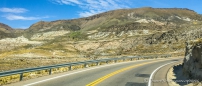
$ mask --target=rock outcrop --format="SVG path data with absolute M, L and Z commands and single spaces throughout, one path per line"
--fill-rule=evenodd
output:
M 183 63 L 183 71 L 184 75 L 188 76 L 191 79 L 195 79 L 201 81 L 202 81 L 202 42 L 201 44 L 200 40 L 196 40 L 198 41 L 194 41 L 187 43 L 186 44 L 186 48 L 185 57 Z

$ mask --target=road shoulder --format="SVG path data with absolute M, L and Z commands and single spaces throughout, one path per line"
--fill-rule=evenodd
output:
M 157 69 L 157 73 L 156 71 L 151 81 L 152 85 L 153 86 L 169 86 L 169 80 L 167 78 L 167 74 L 170 69 L 171 68 L 175 65 L 180 63 L 182 61 L 177 61 L 179 62 L 176 62 L 166 65 L 158 70 Z

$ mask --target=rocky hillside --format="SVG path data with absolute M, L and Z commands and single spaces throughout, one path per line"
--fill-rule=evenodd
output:
M 65 30 L 78 31 L 76 30 L 89 31 L 93 30 L 104 31 L 117 31 L 117 33 L 120 33 L 120 31 L 127 30 L 133 30 L 144 29 L 146 28 L 151 30 L 154 29 L 168 29 L 178 24 L 183 24 L 190 21 L 202 20 L 202 17 L 195 12 L 191 10 L 187 9 L 173 8 L 168 9 L 164 8 L 160 9 L 154 8 L 139 8 L 135 9 L 124 9 L 111 11 L 91 16 L 91 17 L 82 18 L 78 19 L 70 20 L 60 20 L 49 22 L 47 22 L 41 21 L 37 23 L 32 25 L 27 31 L 30 32 L 45 32 L 50 31 Z
M 194 31 L 200 32 L 202 28 L 201 27 L 202 16 L 193 11 L 188 9 L 176 8 L 155 8 L 145 7 L 147 8 L 127 9 L 123 9 L 111 11 L 99 14 L 84 18 L 69 20 L 60 20 L 49 22 L 41 21 L 32 25 L 29 29 L 26 30 L 24 36 L 31 40 L 39 41 L 48 41 L 47 46 L 53 46 L 57 47 L 61 46 L 62 50 L 70 51 L 67 49 L 71 48 L 75 50 L 81 54 L 82 51 L 85 55 L 89 54 L 93 55 L 97 54 L 108 55 L 112 55 L 120 54 L 120 52 L 141 53 L 157 53 L 174 52 L 178 50 L 182 52 L 184 47 L 182 44 L 191 37 L 195 38 L 200 36 L 188 35 L 194 33 Z M 64 48 L 67 44 L 75 47 Z M 153 47 L 157 48 L 153 52 Z M 52 45 L 53 41 L 55 45 Z
M 183 68 L 183 70 L 184 74 L 188 76 L 191 79 L 195 79 L 200 81 L 201 83 L 202 79 L 202 56 L 201 58 L 202 54 L 202 41 L 201 39 L 197 39 L 199 40 L 188 42 L 186 46 L 186 51 L 184 60 L 183 65 L 184 63 Z
M 58 20 L 49 22 L 41 21 L 34 24 L 24 31 L 19 31 L 22 33 L 14 38 L 5 38 L 0 40 L 1 44 L 0 51 L 0 57 L 8 59 L 9 58 L 15 58 L 26 59 L 24 60 L 20 60 L 20 64 L 29 65 L 34 65 L 39 64 L 44 65 L 47 63 L 38 63 L 38 61 L 34 62 L 32 58 L 38 58 L 41 60 L 44 58 L 54 58 L 59 63 L 61 58 L 63 58 L 82 60 L 106 58 L 123 56 L 128 55 L 138 55 L 165 54 L 180 55 L 184 55 L 185 49 L 184 43 L 189 40 L 201 37 L 202 29 L 202 16 L 191 10 L 182 8 L 157 8 L 145 7 L 147 8 L 126 9 L 122 9 L 110 11 L 88 17 L 70 20 Z M 33 64 L 25 61 L 29 59 L 32 59 L 28 61 L 33 61 Z M 10 59 L 7 61 L 11 61 Z
M 21 35 L 25 32 L 24 31 L 23 29 L 13 29 L 9 26 L 5 24 L 1 23 L 0 24 L 0 52 L 14 49 L 20 47 L 18 46 L 23 46 L 28 43 L 28 42 L 27 38 L 25 38 Z

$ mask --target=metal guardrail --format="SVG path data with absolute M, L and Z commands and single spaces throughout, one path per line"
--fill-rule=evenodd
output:
M 20 75 L 19 80 L 20 81 L 24 80 L 23 79 L 23 74 L 31 72 L 41 71 L 44 70 L 49 70 L 47 71 L 49 75 L 51 75 L 53 70 L 51 69 L 57 68 L 68 67 L 68 71 L 75 70 L 74 68 L 73 70 L 73 66 L 83 65 L 81 66 L 85 68 L 90 66 L 88 65 L 90 64 L 94 64 L 94 66 L 102 65 L 100 64 L 103 63 L 107 64 L 111 62 L 118 63 L 116 62 L 130 61 L 144 59 L 148 59 L 163 58 L 171 57 L 171 55 L 167 55 L 169 54 L 165 55 L 160 55 L 156 56 L 158 55 L 144 56 L 127 56 L 119 58 L 102 59 L 98 60 L 92 60 L 88 61 L 76 62 L 61 64 L 56 65 L 44 66 L 33 68 L 29 68 L 16 70 L 1 72 L 0 71 L 0 85 L 2 85 L 1 82 L 5 81 L 4 82 L 4 84 L 6 84 L 5 82 L 8 82 L 4 80 L 1 80 L 2 77 L 10 76 L 18 74 Z

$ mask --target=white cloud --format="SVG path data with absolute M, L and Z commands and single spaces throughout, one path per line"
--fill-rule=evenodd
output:
M 62 0 L 64 1 L 68 1 L 72 3 L 79 4 L 83 4 L 77 0 Z
M 62 4 L 70 5 L 79 4 L 79 5 L 82 4 L 80 1 L 76 0 L 51 0 L 53 3 Z
M 28 11 L 27 9 L 23 8 L 0 8 L 0 11 L 3 12 L 8 13 L 2 16 L 3 17 L 9 20 L 37 20 L 45 18 L 49 18 L 49 16 L 40 17 L 36 16 L 38 17 L 28 16 L 17 15 L 14 13 L 24 13 Z
M 89 11 L 79 12 L 79 16 L 84 17 L 86 17 L 97 14 L 97 13 L 101 13 L 103 11 L 99 11 L 91 10 Z
M 21 8 L 0 8 L 1 13 L 2 12 L 15 13 L 24 13 L 28 11 L 27 9 Z
M 69 5 L 77 5 L 85 11 L 79 12 L 79 16 L 82 17 L 86 17 L 97 14 L 103 12 L 111 10 L 125 8 L 129 8 L 129 6 L 127 6 L 128 2 L 128 0 L 123 1 L 125 2 L 122 1 L 122 2 L 119 0 L 54 0 L 54 3 Z
M 49 18 L 49 16 L 39 17 L 28 17 L 17 15 L 11 14 L 7 14 L 9 15 L 2 16 L 9 20 L 37 20 L 45 18 Z

